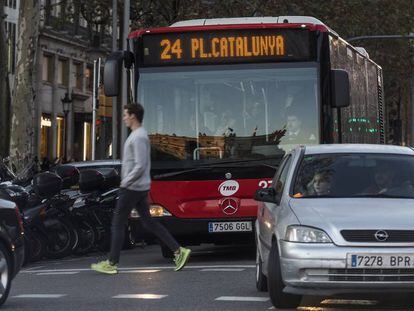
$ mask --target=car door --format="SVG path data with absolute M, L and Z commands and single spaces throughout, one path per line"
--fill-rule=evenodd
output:
M 262 247 L 262 258 L 266 261 L 272 244 L 272 240 L 274 229 L 280 209 L 279 206 L 282 199 L 283 192 L 287 177 L 292 161 L 292 154 L 287 154 L 283 160 L 276 173 L 272 183 L 272 186 L 276 193 L 275 198 L 275 202 L 262 202 L 259 206 L 258 218 L 259 228 L 259 236 Z

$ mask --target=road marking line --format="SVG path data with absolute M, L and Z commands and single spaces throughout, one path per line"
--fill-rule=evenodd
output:
M 152 269 L 154 270 L 130 270 L 118 271 L 121 273 L 154 273 L 159 272 L 162 270 L 158 270 Z
M 246 270 L 242 268 L 217 268 L 209 269 L 205 268 L 207 269 L 202 269 L 199 271 L 206 272 L 240 272 Z
M 167 297 L 168 295 L 147 294 L 146 294 L 119 294 L 121 295 L 114 296 L 111 298 L 132 299 L 161 299 Z
M 28 268 L 21 271 L 21 272 L 33 270 L 40 269 L 46 266 L 36 266 L 34 267 Z
M 254 302 L 265 302 L 269 301 L 269 298 L 263 297 L 250 297 L 232 296 L 224 296 L 214 299 L 217 301 L 235 301 Z
M 21 294 L 23 295 L 18 295 L 11 297 L 14 298 L 60 298 L 66 296 L 66 294 Z
M 230 268 L 245 268 L 243 269 L 255 268 L 255 265 L 209 265 L 211 266 L 205 265 L 198 265 L 194 266 L 186 266 L 185 269 L 199 269 Z M 57 272 L 67 272 L 65 271 L 71 272 L 94 271 L 89 268 L 80 268 L 76 269 L 72 268 L 73 269 L 61 269 L 29 270 L 31 271 L 25 270 L 21 271 L 20 274 L 25 273 L 36 273 Z M 176 267 L 170 265 L 168 266 L 151 266 L 137 267 L 119 268 L 118 271 L 139 270 L 163 270 L 161 269 L 171 270 Z
M 70 272 L 72 271 L 65 271 L 61 272 L 48 272 L 36 273 L 36 275 L 72 275 L 80 273 L 76 271 Z

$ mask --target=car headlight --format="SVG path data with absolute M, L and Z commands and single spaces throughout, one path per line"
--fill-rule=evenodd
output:
M 322 230 L 310 227 L 300 226 L 289 226 L 287 229 L 285 239 L 290 242 L 309 243 L 332 243 L 332 241 L 328 235 Z
M 157 217 L 172 216 L 165 208 L 160 205 L 156 204 L 150 204 L 150 215 L 153 217 Z M 131 218 L 139 218 L 140 216 L 137 210 L 135 208 L 131 210 L 130 217 Z

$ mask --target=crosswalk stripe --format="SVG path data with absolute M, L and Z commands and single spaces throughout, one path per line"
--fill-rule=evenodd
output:
M 154 273 L 162 271 L 160 270 L 152 269 L 154 270 L 147 269 L 149 270 L 130 270 L 118 271 L 121 273 Z
M 65 272 L 49 272 L 37 273 L 35 274 L 39 276 L 44 275 L 72 275 L 80 273 L 75 271 L 71 272 L 67 271 Z
M 198 265 L 190 266 L 192 265 L 186 265 L 184 269 L 222 269 L 220 268 L 226 269 L 241 268 L 246 269 L 255 268 L 255 265 Z M 24 270 L 20 271 L 20 274 L 25 273 L 35 273 L 58 272 L 80 272 L 93 271 L 89 268 L 79 268 L 77 269 L 73 268 L 71 269 L 49 269 L 41 270 L 43 269 L 33 270 Z M 138 270 L 171 270 L 175 268 L 174 266 L 170 265 L 168 266 L 156 266 L 134 267 L 118 268 L 119 271 Z
M 119 294 L 121 295 L 114 296 L 111 298 L 136 299 L 161 299 L 167 297 L 168 295 L 149 294 Z
M 265 302 L 269 301 L 269 298 L 263 297 L 251 297 L 233 296 L 224 296 L 214 299 L 217 301 L 234 301 L 253 302 Z
M 14 298 L 60 298 L 66 296 L 66 294 L 20 294 L 22 295 L 18 295 L 11 297 Z
M 238 268 L 221 268 L 223 269 L 218 268 L 214 269 L 215 268 L 211 269 L 209 269 L 205 268 L 207 269 L 202 269 L 199 271 L 206 272 L 240 272 L 245 270 L 246 269 Z

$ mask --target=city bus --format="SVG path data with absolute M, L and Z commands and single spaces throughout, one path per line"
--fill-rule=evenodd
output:
M 131 101 L 140 102 L 145 108 L 144 125 L 148 132 L 151 144 L 152 169 L 152 184 L 149 196 L 151 211 L 183 245 L 191 245 L 203 243 L 230 244 L 253 241 L 257 206 L 252 196 L 258 188 L 270 187 L 276 170 L 284 154 L 299 144 L 352 143 L 384 143 L 383 98 L 382 70 L 370 57 L 364 49 L 351 46 L 329 27 L 313 17 L 293 16 L 269 17 L 205 19 L 182 21 L 166 27 L 134 31 L 129 36 L 129 50 L 114 52 L 106 60 L 104 72 L 104 88 L 107 96 L 117 96 L 120 92 L 119 82 L 123 70 L 127 70 L 133 86 Z M 169 255 L 168 250 L 162 245 L 163 256 Z

